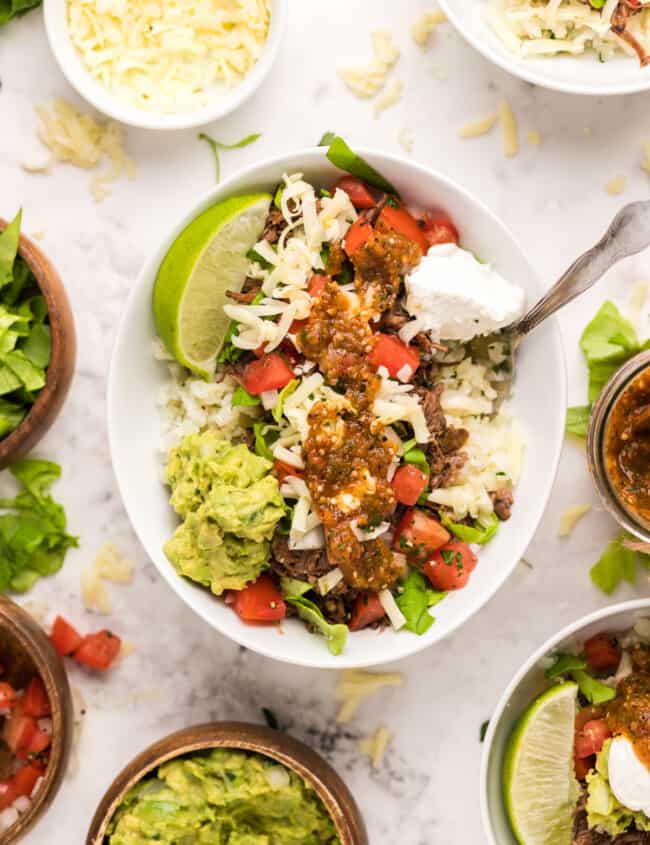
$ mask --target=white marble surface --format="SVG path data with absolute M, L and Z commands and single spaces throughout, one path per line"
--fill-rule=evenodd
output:
M 38 452 L 63 464 L 64 474 L 57 491 L 67 508 L 71 529 L 81 535 L 81 549 L 70 553 L 63 572 L 36 587 L 29 598 L 45 601 L 87 629 L 105 622 L 82 611 L 79 574 L 106 540 L 114 541 L 138 563 L 134 586 L 111 589 L 116 608 L 109 623 L 138 649 L 107 678 L 96 680 L 71 667 L 71 681 L 84 690 L 88 706 L 76 774 L 68 779 L 51 813 L 26 840 L 27 845 L 82 843 L 93 810 L 112 777 L 142 746 L 176 728 L 206 719 L 233 717 L 260 721 L 260 707 L 269 706 L 292 731 L 323 751 L 349 782 L 367 819 L 372 845 L 395 841 L 411 845 L 461 845 L 484 842 L 478 808 L 479 726 L 489 715 L 505 683 L 530 651 L 559 627 L 609 601 L 590 585 L 588 570 L 615 528 L 596 503 L 581 450 L 567 443 L 551 501 L 527 556 L 532 568 L 521 566 L 493 600 L 454 637 L 397 667 L 408 677 L 405 687 L 377 696 L 344 731 L 334 725 L 333 675 L 283 666 L 242 651 L 206 627 L 163 584 L 134 537 L 120 502 L 110 464 L 104 413 L 105 382 L 111 344 L 123 302 L 144 258 L 173 220 L 214 179 L 211 157 L 194 132 L 157 135 L 130 129 L 126 145 L 138 165 L 138 180 L 116 184 L 113 196 L 98 206 L 88 195 L 88 173 L 59 165 L 50 177 L 26 175 L 18 162 L 42 157 L 33 105 L 59 95 L 75 98 L 51 58 L 38 11 L 0 31 L 0 215 L 8 217 L 23 205 L 26 232 L 44 231 L 43 245 L 65 279 L 78 321 L 79 357 L 75 383 L 64 412 Z M 266 84 L 244 108 L 209 131 L 229 142 L 255 130 L 265 133 L 256 145 L 223 156 L 225 174 L 264 155 L 314 143 L 325 130 L 336 129 L 352 142 L 400 153 L 397 132 L 405 127 L 414 133 L 413 157 L 446 173 L 477 194 L 513 229 L 549 281 L 600 234 L 623 201 L 648 197 L 648 176 L 639 169 L 642 141 L 650 138 L 646 96 L 600 100 L 560 96 L 510 79 L 477 55 L 446 25 L 424 52 L 410 40 L 409 25 L 430 4 L 421 0 L 290 0 L 290 29 L 278 63 Z M 336 65 L 368 56 L 370 28 L 390 26 L 404 52 L 396 73 L 406 84 L 403 101 L 376 120 L 370 104 L 356 101 L 335 77 Z M 636 279 L 650 279 L 648 255 L 626 262 L 594 291 L 561 315 L 570 379 L 570 402 L 584 401 L 585 374 L 576 342 L 582 328 L 607 294 L 625 302 Z M 511 100 L 523 132 L 520 156 L 504 160 L 498 132 L 472 142 L 457 139 L 458 125 L 492 111 L 503 94 Z M 385 721 L 394 734 L 383 768 L 374 773 L 356 751 L 357 738 Z M 557 539 L 558 517 L 567 504 L 585 501 L 597 505 L 567 541 Z M 609 197 L 603 185 L 618 173 L 628 177 L 624 197 Z M 616 600 L 650 593 L 646 580 L 616 593 Z M 542 133 L 542 146 L 535 149 L 524 138 L 530 128 Z M 446 82 L 437 79 L 441 67 L 449 74 Z

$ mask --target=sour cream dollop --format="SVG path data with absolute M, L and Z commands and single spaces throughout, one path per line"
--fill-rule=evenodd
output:
M 505 279 L 489 265 L 480 263 L 471 252 L 450 243 L 433 246 L 405 281 L 407 294 L 406 309 L 417 320 L 418 330 L 428 332 L 436 339 L 467 341 L 476 336 L 491 333 L 508 325 L 523 314 L 525 298 L 523 289 Z
M 609 781 L 613 794 L 623 806 L 633 811 L 640 811 L 650 818 L 650 771 L 638 757 L 631 742 L 626 737 L 616 736 L 611 744 L 608 761 Z

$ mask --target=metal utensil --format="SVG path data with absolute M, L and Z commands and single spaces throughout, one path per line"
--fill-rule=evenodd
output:
M 541 322 L 591 287 L 615 264 L 622 259 L 640 252 L 650 245 L 650 201 L 638 201 L 627 205 L 618 213 L 599 242 L 576 260 L 566 271 L 555 284 L 524 316 L 504 329 L 502 332 L 510 336 L 511 348 L 513 352 L 524 336 L 538 326 Z

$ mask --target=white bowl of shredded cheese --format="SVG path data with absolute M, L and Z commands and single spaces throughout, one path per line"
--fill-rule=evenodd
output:
M 602 8 L 593 8 L 591 4 L 582 0 L 440 0 L 440 5 L 461 35 L 485 57 L 506 71 L 529 82 L 561 92 L 596 96 L 629 94 L 650 89 L 650 65 L 642 65 L 641 59 L 646 55 L 650 60 L 650 5 L 644 10 L 648 0 L 643 0 L 638 12 L 626 18 L 623 34 L 618 36 L 613 30 L 620 21 L 619 0 L 604 0 Z
M 553 319 L 546 321 L 519 349 L 511 411 L 524 432 L 525 457 L 516 491 L 517 504 L 510 519 L 487 546 L 482 547 L 480 563 L 467 587 L 452 594 L 435 608 L 435 622 L 421 637 L 406 631 L 365 629 L 350 636 L 343 652 L 336 656 L 296 618 L 284 620 L 280 629 L 243 624 L 230 607 L 196 584 L 180 577 L 162 550 L 178 523 L 169 502 L 169 492 L 161 482 L 161 397 L 169 383 L 169 365 L 154 357 L 156 334 L 152 305 L 152 290 L 161 263 L 178 234 L 205 209 L 231 196 L 274 190 L 284 174 L 300 172 L 312 185 L 331 186 L 342 174 L 327 160 L 325 148 L 303 150 L 263 161 L 222 182 L 194 202 L 164 236 L 135 283 L 122 318 L 111 363 L 107 412 L 112 459 L 124 504 L 141 542 L 162 576 L 185 602 L 218 631 L 246 647 L 267 656 L 294 664 L 326 668 L 360 667 L 401 659 L 443 639 L 479 610 L 515 568 L 535 532 L 551 492 L 564 435 L 566 384 L 564 357 L 558 328 Z M 542 292 L 541 284 L 523 252 L 501 222 L 477 200 L 447 178 L 405 159 L 362 149 L 356 151 L 393 184 L 413 207 L 436 208 L 458 224 L 462 244 L 523 288 L 529 303 L 538 299 Z
M 287 19 L 288 0 L 154 0 L 144 3 L 139 0 L 44 0 L 44 15 L 50 45 L 66 78 L 86 100 L 103 113 L 125 124 L 157 130 L 183 129 L 202 125 L 220 118 L 237 108 L 261 85 L 277 56 Z

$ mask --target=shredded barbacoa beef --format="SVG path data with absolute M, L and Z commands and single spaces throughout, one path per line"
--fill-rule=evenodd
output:
M 328 561 L 325 549 L 311 550 L 290 550 L 287 537 L 283 535 L 276 533 L 272 541 L 272 555 L 271 566 L 274 572 L 282 577 L 288 577 L 315 585 L 319 577 L 323 576 L 332 568 Z
M 381 320 L 379 326 L 380 331 L 392 334 L 396 334 L 411 318 L 406 310 L 400 300 L 396 300 L 390 308 L 382 314 Z
M 510 517 L 514 499 L 512 489 L 508 487 L 504 487 L 498 489 L 490 494 L 493 504 L 495 515 L 502 521 L 507 521 Z
M 585 787 L 577 808 L 575 816 L 572 845 L 650 845 L 650 832 L 645 832 L 634 829 L 614 837 L 588 827 L 586 805 L 587 791 Z
M 262 238 L 271 244 L 276 244 L 287 225 L 282 213 L 278 208 L 272 206 L 267 217 L 263 231 Z
M 440 404 L 440 396 L 442 392 L 442 384 L 432 387 L 420 386 L 415 389 L 421 399 L 425 418 L 432 440 L 424 447 L 430 469 L 430 488 L 435 489 L 448 486 L 465 463 L 466 455 L 461 451 L 469 436 L 466 430 L 448 425 L 443 411 Z
M 647 66 L 650 62 L 650 57 L 643 46 L 638 41 L 627 29 L 627 22 L 630 17 L 642 11 L 642 7 L 632 2 L 632 0 L 621 0 L 621 1 L 612 15 L 610 28 L 616 35 L 632 47 L 638 56 L 641 66 Z

